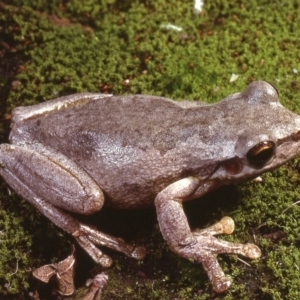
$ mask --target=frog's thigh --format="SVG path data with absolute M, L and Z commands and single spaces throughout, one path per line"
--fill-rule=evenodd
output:
M 191 231 L 185 214 L 182 207 L 182 201 L 194 198 L 199 196 L 197 190 L 202 184 L 199 178 L 189 177 L 178 181 L 170 185 L 157 195 L 155 202 L 158 220 L 161 231 L 171 250 L 180 256 L 197 261 L 202 263 L 212 283 L 213 287 L 216 292 L 223 292 L 230 286 L 231 280 L 226 277 L 217 260 L 217 254 L 222 253 L 231 253 L 240 254 L 250 258 L 256 258 L 260 257 L 260 251 L 258 247 L 252 244 L 241 244 L 231 243 L 217 239 L 212 235 L 220 233 L 216 228 L 219 228 L 220 224 L 208 230 L 193 232 Z
M 142 259 L 145 255 L 145 248 L 128 244 L 121 239 L 100 232 L 80 223 L 66 212 L 58 207 L 71 211 L 82 213 L 89 213 L 101 208 L 103 201 L 103 196 L 101 190 L 89 176 L 64 156 L 57 153 L 54 154 L 55 159 L 51 159 L 49 154 L 53 154 L 53 151 L 37 144 L 24 147 L 6 144 L 0 145 L 0 174 L 11 187 L 20 195 L 26 199 L 44 215 L 56 225 L 65 231 L 73 235 L 77 241 L 95 261 L 105 267 L 111 266 L 111 259 L 105 255 L 94 245 L 104 246 L 122 252 L 131 257 L 138 259 Z M 66 197 L 66 201 L 62 200 L 61 197 Z
M 63 209 L 69 211 L 81 214 L 90 214 L 100 210 L 104 201 L 104 196 L 100 188 L 90 176 L 85 171 L 63 155 L 40 144 L 26 145 L 26 147 L 7 144 L 2 144 L 0 150 L 0 161 L 2 165 L 1 174 L 13 189 L 31 202 L 36 201 L 27 195 L 28 191 L 31 191 L 40 198 L 52 205 Z

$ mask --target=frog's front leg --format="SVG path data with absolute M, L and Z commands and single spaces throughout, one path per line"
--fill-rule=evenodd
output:
M 206 191 L 210 189 L 210 182 L 204 182 L 195 177 L 189 177 L 178 181 L 170 185 L 157 195 L 155 202 L 160 229 L 171 250 L 180 256 L 199 262 L 201 262 L 209 277 L 216 292 L 223 292 L 229 288 L 231 281 L 223 272 L 217 260 L 217 255 L 221 253 L 232 253 L 242 255 L 252 259 L 258 258 L 262 255 L 259 248 L 252 244 L 238 244 L 220 240 L 214 237 L 214 235 L 225 233 L 230 234 L 234 228 L 233 220 L 229 218 L 224 218 L 217 224 L 205 230 L 198 230 L 194 232 L 191 231 L 185 214 L 182 207 L 182 202 L 191 199 L 196 198 L 201 195 Z
M 122 239 L 116 238 L 92 229 L 87 226 L 80 223 L 74 218 L 67 213 L 68 211 L 81 214 L 89 214 L 94 213 L 100 210 L 104 201 L 104 196 L 100 188 L 92 178 L 81 168 L 65 156 L 55 151 L 40 144 L 27 144 L 22 146 L 6 144 L 0 145 L 0 174 L 11 187 L 20 195 L 26 199 L 32 204 L 44 215 L 60 228 L 74 236 L 78 242 L 89 254 L 96 262 L 106 267 L 111 266 L 111 259 L 100 251 L 95 245 L 105 246 L 124 253 L 129 256 L 139 259 L 144 258 L 145 252 L 144 247 L 137 247 L 125 243 Z

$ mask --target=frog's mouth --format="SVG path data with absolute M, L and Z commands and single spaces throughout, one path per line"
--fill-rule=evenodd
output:
M 278 141 L 277 145 L 276 150 L 271 160 L 264 166 L 264 170 L 269 171 L 270 171 L 282 165 L 291 159 L 297 156 L 300 152 L 300 131 L 288 139 L 283 139 Z

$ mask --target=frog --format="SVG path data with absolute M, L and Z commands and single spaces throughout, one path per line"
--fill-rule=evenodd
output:
M 155 206 L 160 231 L 170 250 L 179 256 L 202 265 L 208 276 L 214 291 L 218 293 L 226 292 L 233 280 L 224 273 L 216 257 L 220 254 L 235 254 L 251 259 L 261 258 L 261 249 L 253 243 L 234 243 L 219 239 L 216 235 L 233 233 L 235 225 L 231 217 L 225 216 L 215 224 L 205 229 L 191 229 L 183 208 L 186 201 L 197 199 L 221 186 L 239 183 L 253 179 L 265 172 L 275 169 L 294 157 L 300 152 L 300 116 L 281 106 L 276 88 L 265 81 L 253 81 L 243 91 L 232 94 L 212 105 L 198 101 L 176 101 L 164 97 L 151 95 L 118 95 L 95 93 L 82 93 L 64 96 L 35 105 L 15 108 L 12 112 L 11 129 L 8 142 L 0 145 L 0 174 L 9 186 L 58 227 L 71 235 L 96 263 L 106 268 L 111 266 L 113 260 L 102 251 L 102 247 L 107 247 L 141 261 L 146 255 L 145 247 L 128 243 L 121 238 L 105 233 L 78 220 L 75 215 L 90 215 L 99 212 L 104 205 L 122 209 L 135 209 Z

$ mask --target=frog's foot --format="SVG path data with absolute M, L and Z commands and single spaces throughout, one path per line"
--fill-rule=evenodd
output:
M 100 264 L 104 267 L 109 267 L 112 263 L 111 258 L 101 252 L 95 245 L 108 247 L 109 248 L 121 252 L 130 257 L 140 260 L 144 258 L 146 254 L 146 250 L 144 247 L 140 247 L 136 246 L 126 243 L 123 239 L 114 237 L 93 229 L 85 225 L 80 224 L 80 228 L 76 231 L 73 234 L 77 241 L 86 252 L 92 257 L 95 262 Z
M 196 230 L 191 233 L 197 238 L 201 240 L 202 237 L 208 236 L 212 236 L 222 234 L 229 234 L 233 233 L 234 229 L 234 222 L 232 218 L 225 216 L 220 221 L 209 227 L 205 229 Z M 220 252 L 216 252 L 217 254 L 222 253 L 232 253 L 239 254 L 251 259 L 255 259 L 260 258 L 261 254 L 260 249 L 256 245 L 248 243 L 246 244 L 237 244 L 223 241 L 219 241 L 225 244 L 228 243 L 229 247 L 221 248 L 222 250 Z
M 213 287 L 214 291 L 218 293 L 221 293 L 227 290 L 230 286 L 232 282 L 230 278 L 225 275 L 219 264 L 217 259 L 217 255 L 222 253 L 235 254 L 239 254 L 247 257 L 253 259 L 259 258 L 261 256 L 261 252 L 259 248 L 252 244 L 242 244 L 232 243 L 220 240 L 212 236 L 206 236 L 208 235 L 201 236 L 199 235 L 193 242 L 177 247 L 171 247 L 172 250 L 179 255 L 186 258 L 201 262 L 208 275 Z
M 107 275 L 103 272 L 99 274 L 98 274 L 92 279 L 88 279 L 86 283 L 86 286 L 89 287 L 89 291 L 88 292 L 83 299 L 84 300 L 89 300 L 94 299 L 94 300 L 98 299 L 100 300 L 101 298 L 102 292 L 104 288 L 107 284 L 108 279 L 108 275 Z
M 229 217 L 223 217 L 220 221 L 208 228 L 201 230 L 197 230 L 192 232 L 195 239 L 192 244 L 184 245 L 179 254 L 188 258 L 192 258 L 202 263 L 209 277 L 215 291 L 219 293 L 226 291 L 232 283 L 231 279 L 224 274 L 217 260 L 217 255 L 222 253 L 235 254 L 239 254 L 251 259 L 257 259 L 262 255 L 260 250 L 255 244 L 244 244 L 232 243 L 215 238 L 214 235 L 223 234 L 231 234 L 234 230 L 234 221 Z
M 74 277 L 74 266 L 75 262 L 74 253 L 74 247 L 72 247 L 72 254 L 62 261 L 56 263 L 45 265 L 36 269 L 32 273 L 34 277 L 43 282 L 48 283 L 53 276 L 57 284 L 56 292 L 57 292 L 63 296 L 69 296 L 73 294 L 75 290 L 73 279 Z

